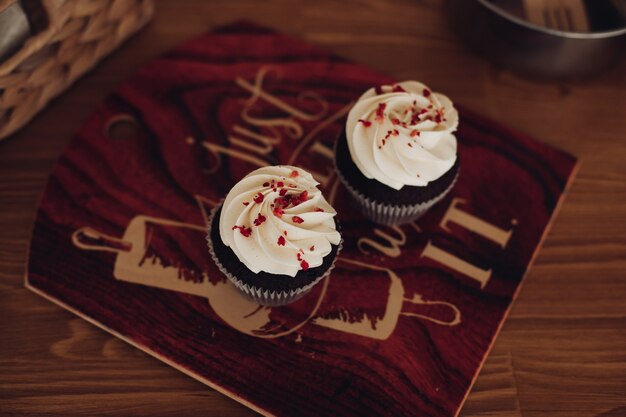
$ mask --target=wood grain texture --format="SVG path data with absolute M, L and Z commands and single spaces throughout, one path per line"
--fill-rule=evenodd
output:
M 625 416 L 626 366 L 626 319 L 624 310 L 626 255 L 626 171 L 622 162 L 626 154 L 624 141 L 626 104 L 624 66 L 586 84 L 557 86 L 527 82 L 493 68 L 466 52 L 448 32 L 437 2 L 394 2 L 334 3 L 310 5 L 272 2 L 263 5 L 236 3 L 171 2 L 159 4 L 156 20 L 148 29 L 52 105 L 25 130 L 0 147 L 0 197 L 1 223 L 0 260 L 1 368 L 0 411 L 16 415 L 88 415 L 93 414 L 136 415 L 206 415 L 208 409 L 218 415 L 254 415 L 251 411 L 162 365 L 25 291 L 22 286 L 28 232 L 39 194 L 54 160 L 87 114 L 114 85 L 130 75 L 133 68 L 182 41 L 215 25 L 243 16 L 251 16 L 263 23 L 322 45 L 335 52 L 400 78 L 418 78 L 454 97 L 455 101 L 579 156 L 584 161 L 578 179 L 546 243 L 461 415 L 562 416 L 592 415 Z M 380 15 L 393 17 L 395 24 L 390 26 Z M 393 11 L 402 6 L 402 14 Z

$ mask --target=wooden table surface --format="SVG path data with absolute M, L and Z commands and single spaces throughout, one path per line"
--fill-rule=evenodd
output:
M 182 1 L 158 2 L 155 19 L 149 26 L 54 102 L 24 129 L 0 145 L 0 415 L 72 416 L 77 415 L 191 415 L 252 416 L 253 412 L 24 289 L 23 282 L 29 237 L 38 200 L 52 166 L 82 121 L 113 87 L 151 58 L 216 25 L 245 17 L 297 36 L 401 79 L 418 79 L 483 114 L 576 155 L 582 162 L 579 174 L 462 411 L 461 416 L 605 416 L 626 416 L 626 63 L 585 84 L 554 84 L 530 82 L 497 68 L 468 52 L 449 31 L 439 0 L 388 1 L 379 0 L 295 2 L 287 0 L 255 1 Z

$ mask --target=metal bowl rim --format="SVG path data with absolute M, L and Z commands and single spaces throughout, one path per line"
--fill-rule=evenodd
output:
M 540 26 L 519 18 L 507 12 L 501 8 L 493 4 L 488 0 L 470 0 L 475 1 L 490 11 L 513 23 L 528 29 L 555 36 L 576 39 L 590 40 L 591 39 L 600 39 L 616 37 L 626 34 L 626 27 L 608 31 L 592 32 L 587 33 L 581 32 L 571 32 L 548 28 Z

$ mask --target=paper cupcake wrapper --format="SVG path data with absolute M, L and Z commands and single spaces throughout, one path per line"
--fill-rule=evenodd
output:
M 434 205 L 446 196 L 454 186 L 458 178 L 458 172 L 449 186 L 441 193 L 433 199 L 413 205 L 395 205 L 379 202 L 367 197 L 350 185 L 341 172 L 335 163 L 335 170 L 341 182 L 348 190 L 359 207 L 363 215 L 375 223 L 388 226 L 398 225 L 408 223 L 419 218 Z
M 225 268 L 215 253 L 211 236 L 211 230 L 215 214 L 222 205 L 224 200 L 222 200 L 212 209 L 208 219 L 207 233 L 206 238 L 210 255 L 219 269 L 229 280 L 238 289 L 246 296 L 253 301 L 259 304 L 267 306 L 282 306 L 293 302 L 303 297 L 317 284 L 330 275 L 335 266 L 337 258 L 343 247 L 343 238 L 340 240 L 334 260 L 328 269 L 319 277 L 305 286 L 295 289 L 287 291 L 283 291 L 269 290 L 253 286 L 242 281 Z M 337 222 L 337 231 L 342 232 L 338 223 Z

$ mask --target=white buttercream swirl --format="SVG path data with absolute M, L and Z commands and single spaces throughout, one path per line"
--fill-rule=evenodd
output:
M 346 125 L 346 136 L 352 160 L 367 178 L 374 179 L 398 191 L 405 185 L 424 186 L 440 177 L 454 165 L 457 156 L 457 140 L 453 133 L 458 125 L 458 114 L 450 99 L 443 95 L 433 92 L 424 84 L 414 81 L 407 81 L 392 85 L 369 89 L 361 96 L 349 113 Z
M 334 218 L 336 213 L 317 187 L 318 183 L 307 171 L 291 166 L 271 166 L 258 169 L 250 173 L 235 185 L 228 194 L 223 204 L 219 224 L 221 239 L 251 271 L 294 276 L 301 270 L 316 267 L 322 265 L 324 257 L 330 253 L 333 245 L 338 245 L 341 238 L 336 229 Z

